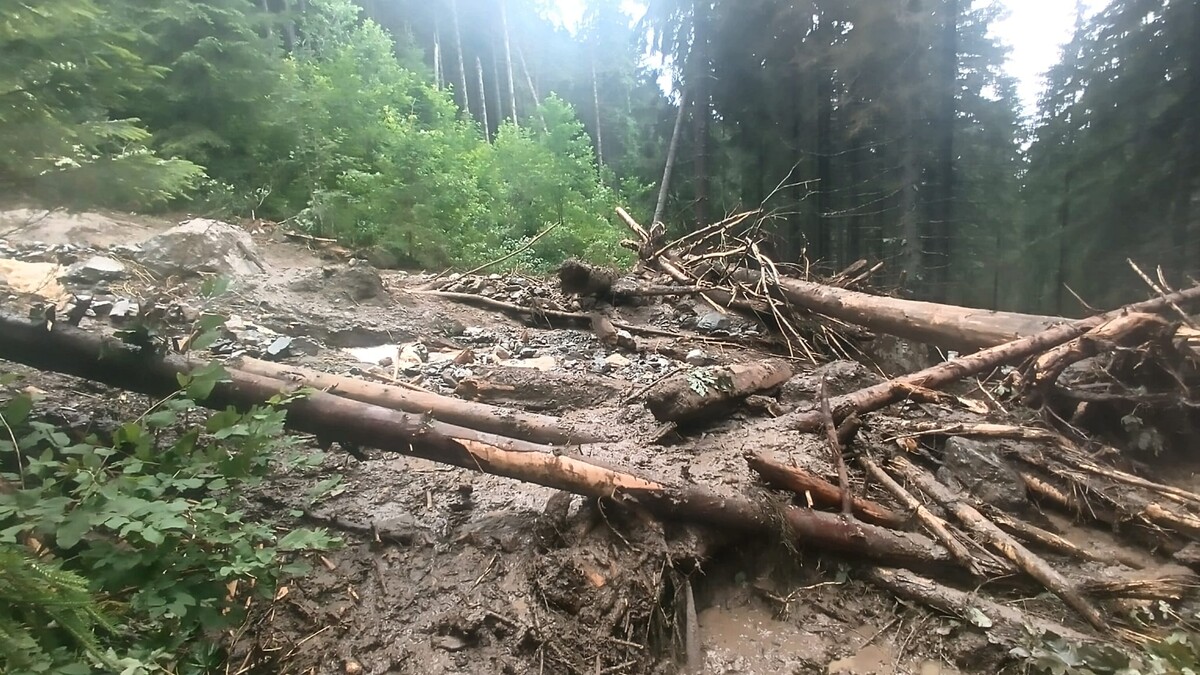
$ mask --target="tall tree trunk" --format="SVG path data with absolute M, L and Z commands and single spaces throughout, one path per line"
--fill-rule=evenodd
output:
M 902 242 L 901 261 L 901 268 L 905 277 L 904 286 L 908 288 L 920 288 L 922 279 L 923 245 L 921 233 L 917 187 L 919 176 L 915 146 L 917 142 L 915 135 L 911 133 L 901 141 L 905 145 L 901 150 L 901 191 L 899 203 L 900 209 L 900 226 Z
M 457 8 L 457 0 L 450 0 L 452 14 L 454 35 L 456 48 L 459 74 L 459 87 L 462 94 L 458 97 L 463 110 L 469 117 L 470 113 L 468 91 L 467 88 L 467 77 L 465 69 L 465 60 L 462 44 L 460 27 Z
M 852 263 L 864 257 L 863 242 L 863 232 L 866 221 L 861 212 L 862 188 L 861 184 L 863 180 L 861 163 L 863 154 L 859 146 L 862 141 L 858 138 L 852 137 L 849 141 L 851 146 L 848 157 L 849 167 L 849 196 L 851 213 L 847 230 L 847 262 Z
M 273 40 L 274 36 L 273 21 L 270 16 L 271 14 L 270 9 L 268 4 L 268 0 L 258 0 L 259 8 L 264 15 L 265 37 L 269 40 Z
M 482 123 L 485 133 L 485 140 L 490 143 L 491 141 L 491 134 L 489 125 L 484 73 L 481 60 L 477 55 L 476 60 L 476 66 L 480 96 L 480 106 L 482 119 Z
M 604 165 L 602 132 L 600 102 L 598 90 L 598 83 L 595 59 L 594 48 L 591 55 L 591 65 L 592 87 L 595 123 L 596 130 L 595 134 L 596 140 L 596 154 L 598 166 L 602 168 Z
M 652 225 L 662 223 L 663 215 L 671 178 L 677 154 L 678 146 L 687 104 L 687 92 L 684 88 L 680 94 L 679 105 L 668 149 L 661 183 L 659 189 Z
M 511 42 L 507 17 L 506 0 L 499 0 L 501 16 L 507 74 L 507 79 L 511 118 L 514 126 L 519 126 L 516 102 L 513 68 L 513 63 L 511 51 Z
M 440 38 L 440 27 L 438 21 L 435 16 L 433 43 L 433 60 L 435 79 L 435 83 L 439 91 L 444 87 L 444 75 L 442 67 L 442 54 Z
M 832 264 L 836 267 L 836 261 L 832 247 L 832 236 L 829 217 L 833 186 L 831 165 L 832 145 L 831 133 L 833 100 L 833 73 L 821 67 L 817 75 L 818 80 L 816 90 L 818 110 L 817 115 L 817 201 L 815 255 L 817 260 Z
M 709 181 L 709 131 L 712 101 L 710 81 L 712 70 L 709 51 L 709 0 L 693 0 L 693 20 L 694 24 L 693 55 L 695 62 L 695 104 L 693 108 L 694 117 L 696 193 L 695 198 L 696 230 L 708 224 Z
M 942 0 L 942 23 L 938 79 L 937 84 L 939 91 L 936 138 L 936 188 L 934 192 L 935 207 L 932 212 L 929 247 L 931 255 L 925 263 L 930 275 L 931 298 L 936 301 L 945 301 L 949 289 L 952 239 L 952 227 L 954 216 L 955 158 L 954 140 L 957 112 L 957 29 L 959 10 L 959 0 Z
M 528 67 L 521 47 L 518 43 L 517 48 L 518 58 L 529 89 L 534 102 L 534 107 L 544 132 L 549 131 L 541 108 L 541 99 L 538 93 L 534 80 Z
M 1181 137 L 1177 147 L 1175 192 L 1170 216 L 1172 221 L 1172 242 L 1175 254 L 1175 263 L 1181 280 L 1200 272 L 1200 223 L 1193 222 L 1197 215 L 1196 201 L 1200 194 L 1200 117 L 1200 54 L 1200 3 L 1194 1 L 1180 6 L 1185 15 L 1179 18 L 1188 26 L 1189 39 L 1180 44 L 1187 66 L 1181 87 L 1184 92 L 1181 108 L 1190 119 L 1185 118 L 1181 125 Z
M 1072 169 L 1069 165 L 1064 176 L 1062 202 L 1059 210 L 1058 255 L 1055 290 L 1055 314 L 1063 315 L 1067 301 L 1067 270 L 1070 240 L 1069 236 Z
M 493 33 L 492 46 L 493 86 L 496 109 L 496 115 L 497 133 L 505 117 L 504 110 L 504 98 L 502 91 L 499 56 L 497 52 L 496 39 Z

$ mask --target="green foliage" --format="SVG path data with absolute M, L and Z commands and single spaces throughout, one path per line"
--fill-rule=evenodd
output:
M 1147 644 L 1136 650 L 1127 649 L 1111 644 L 1078 644 L 1056 637 L 1030 641 L 1028 646 L 1012 649 L 1012 655 L 1020 659 L 1034 672 L 1052 675 L 1153 675 L 1186 674 L 1200 672 L 1200 637 L 1193 633 L 1178 631 L 1161 640 Z
M 699 396 L 707 396 L 710 390 L 729 391 L 732 387 L 732 378 L 726 369 L 718 367 L 699 367 L 687 371 L 687 380 L 689 388 Z
M 297 554 L 330 548 L 337 542 L 321 530 L 295 529 L 281 536 L 271 523 L 246 518 L 238 494 L 261 480 L 293 441 L 283 435 L 283 398 L 242 413 L 230 409 L 209 414 L 199 410 L 191 396 L 204 397 L 225 374 L 213 369 L 180 379 L 181 390 L 115 431 L 110 443 L 91 437 L 78 442 L 55 427 L 32 418 L 33 404 L 25 395 L 14 396 L 1 411 L 8 434 L 0 443 L 0 463 L 13 470 L 0 476 L 8 489 L 0 490 L 0 660 L 4 672 L 88 673 L 95 667 L 107 672 L 207 672 L 220 665 L 219 631 L 238 625 L 246 606 L 230 590 L 233 581 L 263 597 L 271 597 L 280 579 L 306 570 Z M 24 551 L 32 541 L 45 548 L 37 561 Z
M 187 161 L 161 158 L 149 151 L 150 133 L 133 117 L 113 113 L 162 75 L 162 71 L 147 65 L 134 51 L 137 34 L 106 11 L 104 5 L 88 0 L 67 0 L 51 3 L 22 0 L 0 0 L 0 61 L 5 65 L 0 71 L 0 188 L 57 205 L 96 204 L 144 208 L 160 205 L 196 187 L 203 173 L 200 167 Z

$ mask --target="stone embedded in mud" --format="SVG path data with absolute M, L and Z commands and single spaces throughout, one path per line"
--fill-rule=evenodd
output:
M 205 273 L 240 276 L 259 274 L 267 271 L 267 265 L 248 233 L 233 225 L 219 221 L 201 218 L 186 221 L 171 229 L 150 238 L 141 244 L 142 251 L 135 256 L 138 262 L 159 276 L 184 278 Z
M 701 315 L 697 321 L 696 327 L 700 332 L 727 331 L 732 327 L 732 320 L 728 315 L 713 311 Z
M 329 266 L 308 272 L 302 277 L 291 282 L 288 286 L 289 290 L 307 293 L 316 293 L 323 292 L 336 297 L 343 298 L 348 297 L 351 301 L 360 302 L 385 295 L 385 290 L 382 279 L 376 269 L 367 264 L 356 264 L 345 266 Z
M 67 270 L 62 278 L 69 282 L 80 284 L 95 284 L 101 281 L 111 281 L 123 279 L 128 277 L 128 271 L 125 265 L 119 261 L 107 256 L 93 256 L 84 261 L 73 264 Z
M 632 362 L 629 358 L 617 353 L 613 353 L 604 359 L 604 362 L 613 368 L 623 368 L 632 364 Z
M 685 362 L 694 366 L 703 366 L 709 363 L 711 359 L 703 350 L 697 349 L 693 349 L 686 354 L 685 358 Z
M 942 468 L 938 472 L 939 481 L 952 485 L 957 484 L 969 495 L 982 502 L 1003 510 L 1020 511 L 1028 505 L 1026 488 L 1017 471 L 1007 463 L 1002 454 L 1000 445 L 982 442 L 960 437 L 949 437 L 945 443 Z
M 819 402 L 820 390 L 822 377 L 828 378 L 829 396 L 837 396 L 877 384 L 883 381 L 879 375 L 858 362 L 850 361 L 834 361 L 813 370 L 796 374 L 783 386 L 779 397 L 786 403 L 806 402 L 815 403 Z

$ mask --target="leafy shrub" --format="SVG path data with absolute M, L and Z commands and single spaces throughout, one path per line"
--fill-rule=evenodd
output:
M 1192 632 L 1176 631 L 1161 640 L 1148 643 L 1137 649 L 1131 649 L 1112 644 L 1079 644 L 1057 637 L 1031 640 L 1027 646 L 1012 649 L 1012 654 L 1023 661 L 1031 671 L 1051 675 L 1158 675 L 1200 673 L 1200 636 Z
M 217 633 L 242 622 L 245 604 L 237 599 L 246 592 L 271 598 L 280 579 L 307 569 L 297 555 L 305 551 L 328 549 L 337 542 L 322 530 L 295 529 L 279 537 L 271 523 L 251 521 L 240 508 L 239 493 L 262 479 L 294 441 L 283 435 L 285 398 L 240 413 L 231 409 L 212 413 L 199 409 L 194 400 L 206 396 L 224 372 L 215 367 L 181 380 L 180 391 L 155 405 L 138 419 L 118 427 L 109 443 L 92 436 L 79 443 L 52 425 L 33 419 L 34 402 L 24 394 L 13 397 L 0 411 L 7 433 L 0 436 L 0 463 L 11 471 L 0 476 L 0 610 L 0 672 L 88 673 L 95 667 L 107 672 L 207 672 L 222 663 Z

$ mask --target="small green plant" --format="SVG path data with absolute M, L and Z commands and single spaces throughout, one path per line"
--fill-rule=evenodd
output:
M 211 413 L 196 406 L 226 374 L 216 366 L 179 379 L 180 390 L 118 429 L 105 442 L 93 436 L 78 442 L 57 427 L 34 419 L 35 402 L 21 393 L 0 407 L 0 483 L 0 672 L 62 673 L 133 672 L 209 673 L 223 662 L 219 633 L 242 622 L 247 592 L 272 598 L 281 579 L 307 570 L 300 554 L 333 547 L 338 542 L 323 530 L 295 529 L 279 534 L 274 523 L 249 518 L 241 506 L 241 492 L 262 480 L 297 442 L 284 434 L 285 405 L 294 395 L 242 412 L 231 409 Z
M 715 389 L 719 391 L 727 391 L 733 386 L 728 372 L 723 369 L 712 367 L 699 367 L 688 371 L 687 378 L 689 388 L 700 396 L 707 396 L 710 389 Z
M 1030 636 L 1025 646 L 1014 648 L 1010 653 L 1022 661 L 1030 672 L 1045 673 L 1052 675 L 1166 675 L 1171 674 L 1194 675 L 1200 672 L 1200 635 L 1191 632 L 1177 631 L 1158 641 L 1149 643 L 1135 649 L 1108 643 L 1076 643 L 1057 636 Z

